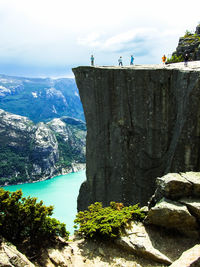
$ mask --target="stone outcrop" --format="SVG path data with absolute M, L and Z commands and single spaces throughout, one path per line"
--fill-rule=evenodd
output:
M 28 182 L 50 178 L 57 175 L 70 172 L 82 167 L 82 169 L 85 161 L 85 140 L 86 130 L 85 123 L 76 119 L 65 117 L 59 119 L 55 119 L 45 124 L 43 122 L 35 124 L 27 118 L 0 110 L 0 185 L 13 184 L 24 182 Z
M 175 52 L 172 54 L 179 57 L 182 56 L 183 59 L 186 53 L 189 57 L 189 60 L 193 61 L 196 60 L 200 60 L 200 25 L 198 25 L 194 34 L 190 33 L 186 33 L 186 35 L 185 36 L 180 38 L 179 41 L 178 45 Z
M 175 229 L 181 233 L 186 235 L 189 236 L 193 236 L 198 237 L 199 235 L 199 226 L 195 217 L 190 214 L 190 213 L 185 205 L 165 199 L 163 199 L 157 204 L 151 208 L 145 221 L 147 224 L 151 224 L 171 229 Z
M 5 267 L 34 267 L 35 265 L 30 262 L 27 258 L 27 257 L 17 250 L 15 246 L 8 242 L 4 239 L 1 238 L 0 245 L 0 266 Z
M 192 236 L 198 238 L 200 234 L 200 195 L 199 191 L 200 181 L 200 173 L 188 172 L 186 173 L 179 173 L 181 174 L 171 173 L 166 175 L 156 180 L 157 186 L 155 193 L 150 200 L 149 205 L 150 209 L 146 218 L 145 223 L 164 227 L 168 229 L 172 229 L 185 235 L 190 237 Z
M 124 249 L 125 249 L 137 255 L 154 261 L 157 262 L 163 263 L 168 265 L 172 263 L 171 259 L 170 259 L 159 250 L 159 248 L 155 248 L 154 244 L 152 243 L 151 238 L 152 232 L 150 235 L 150 229 L 145 228 L 145 226 L 141 223 L 133 223 L 130 225 L 132 226 L 127 229 L 125 229 L 125 235 L 121 237 L 114 241 L 115 243 Z M 167 238 L 165 235 L 165 240 L 167 240 Z
M 73 69 L 83 105 L 87 124 L 87 172 L 87 181 L 82 184 L 78 200 L 78 209 L 82 210 L 87 208 L 90 203 L 100 201 L 107 206 L 111 200 L 128 204 L 139 203 L 145 205 L 155 189 L 155 178 L 171 172 L 199 171 L 200 167 L 199 159 L 200 113 L 200 77 L 199 66 L 192 68 L 191 64 L 187 69 L 179 65 L 161 66 L 152 65 L 151 66 L 115 67 L 78 67 Z
M 200 245 L 197 245 L 192 248 L 184 252 L 179 259 L 169 266 L 171 267 L 196 267 L 200 266 Z

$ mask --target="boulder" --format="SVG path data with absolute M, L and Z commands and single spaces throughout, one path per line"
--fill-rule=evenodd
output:
M 199 236 L 198 229 L 199 227 L 195 217 L 191 215 L 186 206 L 180 203 L 166 199 L 163 199 L 153 207 L 150 210 L 146 218 L 145 219 L 145 223 L 147 224 L 151 224 L 164 227 L 168 229 L 172 229 L 184 234 L 184 235 L 189 236 L 197 237 Z
M 15 246 L 3 239 L 0 245 L 0 266 L 5 267 L 34 267 L 35 265 L 30 262 L 26 257 L 26 256 L 21 253 L 17 250 Z
M 172 261 L 169 258 L 154 247 L 152 242 L 150 239 L 149 235 L 146 230 L 144 225 L 141 223 L 132 223 L 131 227 L 129 229 L 125 229 L 125 236 L 123 236 L 114 241 L 116 242 L 115 243 L 123 248 L 123 249 L 131 251 L 135 254 L 154 261 L 166 264 L 171 264 Z
M 192 195 L 198 197 L 200 197 L 200 172 L 187 172 L 185 173 L 181 173 L 181 176 L 189 181 L 192 185 Z
M 200 265 L 200 245 L 195 245 L 195 246 L 188 250 L 183 253 L 180 258 L 171 264 L 170 267 L 199 267 Z
M 157 184 L 157 194 L 159 193 L 162 197 L 166 197 L 166 198 L 174 200 L 184 196 L 184 197 L 187 196 L 191 195 L 192 191 L 192 185 L 189 181 L 179 174 L 177 173 L 170 173 L 160 178 L 157 178 L 156 182 Z
M 197 25 L 195 32 L 195 34 L 196 34 L 200 35 L 200 25 Z
M 187 206 L 188 209 L 190 213 L 200 221 L 200 199 L 180 199 L 179 202 Z

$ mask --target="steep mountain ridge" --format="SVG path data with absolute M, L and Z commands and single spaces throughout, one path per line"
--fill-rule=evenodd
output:
M 62 116 L 68 116 L 83 120 L 84 120 L 84 116 L 82 106 L 77 88 L 74 79 L 70 78 L 50 79 L 52 78 L 33 78 L 15 77 L 4 75 L 0 75 L 0 108 L 12 113 L 27 117 L 35 122 L 51 120 L 50 119 L 54 118 L 58 118 Z
M 72 118 L 64 117 L 59 119 L 55 119 L 46 124 L 42 122 L 35 124 L 30 120 L 28 118 L 6 112 L 4 110 L 0 110 L 0 185 L 24 182 L 28 182 L 50 178 L 56 175 L 66 173 L 74 170 L 76 168 L 72 165 L 77 165 L 80 163 L 84 165 L 85 161 L 85 142 L 86 128 L 84 122 Z

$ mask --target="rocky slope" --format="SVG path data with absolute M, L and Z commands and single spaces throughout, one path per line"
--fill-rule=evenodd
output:
M 84 120 L 84 116 L 82 106 L 76 85 L 74 79 L 66 78 L 59 79 L 41 78 L 31 78 L 15 77 L 4 75 L 0 75 L 0 108 L 4 110 L 18 115 L 25 116 L 35 122 L 39 122 L 63 116 L 68 116 L 83 120 Z
M 198 171 L 200 167 L 199 159 L 200 121 L 200 72 L 199 65 L 190 63 L 188 68 L 184 68 L 183 63 L 164 66 L 157 65 L 124 67 L 78 67 L 73 69 L 83 105 L 87 124 L 87 181 L 82 184 L 78 201 L 78 209 L 83 210 L 91 203 L 98 201 L 108 205 L 111 200 L 128 204 L 139 203 L 144 206 L 155 189 L 155 178 L 170 172 Z
M 35 124 L 27 118 L 0 110 L 0 185 L 27 182 L 49 178 L 59 174 L 63 174 L 74 170 L 80 163 L 80 168 L 83 168 L 85 161 L 85 140 L 86 130 L 85 123 L 79 120 L 66 117 L 55 119 L 46 124 L 42 122 L 37 124 Z
M 4 239 L 0 239 L 0 266 L 20 266 L 62 267 L 88 267 L 108 267 L 112 266 L 119 267 L 162 267 L 166 266 L 175 267 L 189 267 L 200 266 L 200 253 L 199 236 L 200 230 L 199 226 L 200 218 L 200 173 L 188 172 L 179 174 L 175 173 L 168 174 L 162 177 L 158 177 L 156 181 L 157 186 L 153 196 L 150 201 L 149 209 L 146 208 L 147 215 L 144 223 L 132 221 L 129 227 L 125 228 L 123 235 L 117 239 L 111 240 L 107 240 L 85 239 L 80 236 L 71 237 L 67 242 L 59 238 L 54 246 L 44 248 L 37 254 L 35 258 L 29 259 L 31 262 Z M 188 216 L 193 217 L 193 224 L 188 228 Z
M 179 40 L 179 42 L 175 52 L 174 51 L 173 56 L 177 56 L 178 57 L 182 56 L 182 60 L 184 58 L 185 54 L 188 54 L 189 58 L 189 60 L 193 61 L 196 60 L 200 60 L 200 25 L 198 25 L 194 34 L 189 32 L 186 32 L 185 36 L 181 37 Z

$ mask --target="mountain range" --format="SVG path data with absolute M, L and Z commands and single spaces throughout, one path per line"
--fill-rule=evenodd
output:
M 27 117 L 34 122 L 48 121 L 54 118 L 58 118 L 62 116 L 67 116 L 79 119 L 84 120 L 84 115 L 83 110 L 78 91 L 74 78 L 62 78 L 58 79 L 44 78 L 32 78 L 16 77 L 0 74 L 0 109 L 19 115 Z
M 85 122 L 69 117 L 55 118 L 47 123 L 41 122 L 36 124 L 32 121 L 25 117 L 6 112 L 4 110 L 0 110 L 0 185 L 13 184 L 36 181 L 53 177 L 54 176 L 70 172 L 80 168 L 81 169 L 85 167 L 85 143 L 86 129 Z

